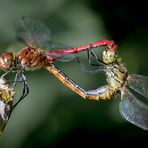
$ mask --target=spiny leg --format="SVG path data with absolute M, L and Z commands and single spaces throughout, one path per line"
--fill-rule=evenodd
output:
M 104 67 L 105 63 L 101 60 L 100 60 L 92 48 L 91 50 L 87 51 L 88 56 L 89 64 L 93 66 L 98 66 L 103 65 Z M 93 64 L 91 61 L 90 56 L 90 54 L 93 56 L 97 63 L 98 64 Z
M 8 75 L 11 71 L 12 73 L 13 69 L 11 69 L 7 71 L 0 77 L 3 78 L 1 77 L 6 77 L 6 75 Z
M 104 69 L 102 65 L 104 65 L 104 64 L 97 56 L 95 52 L 91 49 L 87 51 L 88 61 L 89 65 L 94 66 L 100 67 L 98 69 L 92 70 L 86 70 L 85 66 L 82 61 L 81 62 L 79 55 L 78 57 L 78 53 L 76 53 L 76 57 L 79 64 L 81 68 L 82 73 L 88 74 L 92 74 L 97 73 L 101 71 L 103 71 L 103 69 Z M 97 62 L 97 64 L 92 63 L 91 60 L 90 55 L 92 55 L 95 59 Z
M 20 75 L 18 71 L 17 71 L 15 75 L 14 84 L 13 82 L 13 87 L 17 86 L 16 85 L 16 81 L 17 82 L 19 81 L 17 80 L 19 76 Z
M 87 74 L 94 74 L 99 72 L 104 70 L 103 69 L 102 67 L 101 67 L 97 69 L 93 70 L 86 70 L 86 69 L 85 65 L 81 62 L 80 58 L 77 58 L 77 60 L 81 68 L 82 73 Z M 99 66 L 99 65 L 98 64 L 98 66 Z
M 27 96 L 29 92 L 29 88 L 26 77 L 24 72 L 21 73 L 21 77 L 23 84 L 23 91 L 22 95 L 18 101 L 13 105 L 12 110 L 19 104 L 17 103 L 19 103 Z

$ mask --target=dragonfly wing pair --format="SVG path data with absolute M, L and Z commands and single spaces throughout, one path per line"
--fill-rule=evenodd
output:
M 53 58 L 54 60 L 58 60 L 62 62 L 65 62 L 73 60 L 76 56 L 72 50 L 72 48 L 69 48 L 70 47 L 64 44 L 51 41 L 51 32 L 45 25 L 38 21 L 34 21 L 26 17 L 23 17 L 20 19 L 21 25 L 20 31 L 19 29 L 17 33 L 17 38 L 23 42 L 26 46 L 36 48 L 40 48 L 46 50 L 49 56 Z M 65 47 L 67 50 L 69 49 L 73 52 L 71 53 L 66 53 L 62 51 L 65 51 Z M 57 50 L 57 49 L 61 49 L 62 50 Z M 53 50 L 56 49 L 55 51 Z
M 47 27 L 43 24 L 37 21 L 32 21 L 31 19 L 24 17 L 23 16 L 20 20 L 21 26 L 20 30 L 18 30 L 17 34 L 17 38 L 24 42 L 28 46 L 40 48 L 45 48 L 45 49 L 49 47 L 46 47 L 50 45 L 48 45 L 51 39 L 51 37 L 50 39 L 51 33 Z
M 144 103 L 136 98 L 127 88 L 126 90 L 121 92 L 121 100 L 119 108 L 121 113 L 125 119 L 137 126 L 143 129 L 148 130 L 148 106 Z M 134 74 L 134 75 L 129 76 L 129 82 L 128 86 L 132 89 L 146 98 L 148 98 L 148 77 Z

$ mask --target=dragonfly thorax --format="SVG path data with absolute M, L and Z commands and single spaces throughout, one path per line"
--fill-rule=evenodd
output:
M 111 86 L 114 91 L 117 91 L 121 89 L 127 82 L 127 70 L 124 66 L 124 65 L 118 62 L 115 62 L 115 63 L 107 65 L 106 68 L 107 81 L 110 86 Z
M 30 47 L 26 47 L 22 49 L 18 54 L 18 59 L 19 59 L 21 64 L 23 68 L 27 68 L 28 69 L 36 67 L 45 66 L 49 64 L 47 57 L 46 52 L 41 50 L 41 49 Z

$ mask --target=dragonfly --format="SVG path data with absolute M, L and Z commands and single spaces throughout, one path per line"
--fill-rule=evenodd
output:
M 68 54 L 69 56 L 69 53 L 74 54 L 78 52 L 85 51 L 89 49 L 90 47 L 95 46 L 92 48 L 96 48 L 96 47 L 108 45 L 108 47 L 111 47 L 113 43 L 112 42 L 112 41 L 105 40 L 101 40 L 90 45 L 91 44 L 83 46 L 85 47 L 73 48 L 66 49 L 51 51 L 52 52 L 41 50 L 40 48 L 36 48 L 29 46 L 24 48 L 16 55 L 15 55 L 11 52 L 6 52 L 1 55 L 0 56 L 0 70 L 2 70 L 5 72 L 0 78 L 0 135 L 1 135 L 9 119 L 11 114 L 14 109 L 22 99 L 24 99 L 29 92 L 29 88 L 25 74 L 26 70 L 31 70 L 32 68 L 43 67 L 49 71 L 52 74 L 66 86 L 76 93 L 81 96 L 83 96 L 84 90 L 78 85 L 74 81 L 61 71 L 54 65 L 54 61 L 60 59 L 60 58 L 64 59 L 62 54 Z M 19 100 L 14 104 L 13 105 L 13 100 L 15 91 L 14 88 L 17 82 L 23 82 L 24 86 L 23 93 Z M 10 72 L 16 72 L 16 75 L 12 86 L 9 85 L 5 78 Z
M 1 76 L 0 79 L 0 135 L 1 135 L 6 125 L 7 124 L 11 114 L 12 110 L 13 100 L 15 92 L 14 87 L 10 85 L 4 77 L 5 76 Z
M 78 58 L 77 53 L 87 51 L 89 52 L 90 50 L 91 49 L 106 45 L 109 49 L 110 48 L 114 45 L 113 41 L 106 40 L 102 40 L 83 46 L 76 48 L 70 48 L 58 50 L 50 50 L 57 48 L 57 43 L 51 42 L 50 35 L 51 34 L 48 28 L 43 24 L 37 21 L 33 21 L 27 18 L 22 17 L 21 21 L 21 30 L 19 30 L 18 35 L 19 40 L 23 42 L 23 43 L 27 46 L 23 48 L 15 55 L 11 52 L 6 52 L 1 55 L 0 56 L 0 70 L 6 71 L 5 72 L 5 76 L 11 72 L 15 72 L 16 74 L 14 82 L 13 87 L 15 87 L 16 83 L 22 81 L 23 83 L 23 91 L 22 95 L 16 104 L 14 104 L 12 108 L 14 109 L 21 100 L 25 98 L 28 94 L 29 92 L 29 88 L 26 76 L 25 75 L 26 71 L 32 70 L 33 69 L 42 67 L 46 69 L 52 74 L 59 79 L 61 79 L 63 84 L 69 87 L 68 82 L 75 83 L 69 78 L 54 65 L 55 61 L 70 61 L 75 58 Z M 76 94 L 78 90 L 76 90 L 71 87 Z M 59 44 L 58 47 L 61 47 L 62 44 Z M 55 74 L 56 71 L 56 76 Z
M 105 74 L 107 78 L 107 84 L 94 90 L 87 91 L 82 88 L 73 81 L 67 77 L 63 74 L 56 72 L 58 71 L 54 66 L 50 67 L 46 67 L 47 70 L 54 75 L 63 83 L 72 90 L 79 95 L 85 99 L 92 100 L 109 100 L 113 99 L 116 95 L 120 93 L 121 95 L 121 100 L 119 104 L 119 110 L 122 116 L 129 122 L 141 128 L 141 129 L 148 130 L 148 117 L 147 119 L 148 111 L 148 105 L 134 95 L 133 91 L 139 94 L 145 98 L 146 99 L 148 99 L 148 76 L 141 75 L 135 74 L 129 74 L 128 71 L 118 56 L 117 46 L 114 43 L 114 46 L 103 51 L 102 57 L 101 61 L 99 58 L 98 62 L 100 62 L 99 69 L 98 71 L 103 71 Z

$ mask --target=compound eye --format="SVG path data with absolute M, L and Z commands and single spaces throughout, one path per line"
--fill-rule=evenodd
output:
M 1 69 L 5 70 L 9 69 L 12 65 L 13 61 L 13 54 L 9 52 L 7 52 L 3 54 L 0 56 L 0 65 Z

